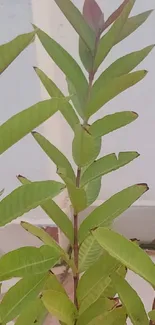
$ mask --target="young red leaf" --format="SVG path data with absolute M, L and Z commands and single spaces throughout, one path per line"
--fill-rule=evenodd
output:
M 111 14 L 105 23 L 102 30 L 103 31 L 107 28 L 119 17 L 122 12 L 124 8 L 127 4 L 129 1 L 130 0 L 124 0 L 122 4 Z
M 95 32 L 97 34 L 103 29 L 104 23 L 104 15 L 99 6 L 96 2 L 95 0 L 85 0 L 83 10 L 83 14 L 86 21 L 89 25 Z

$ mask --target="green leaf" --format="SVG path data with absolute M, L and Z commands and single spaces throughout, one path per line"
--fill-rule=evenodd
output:
M 75 182 L 75 175 L 72 167 L 70 163 L 66 157 L 52 144 L 43 136 L 37 132 L 32 132 L 32 134 L 34 138 L 38 143 L 40 146 L 52 161 L 54 162 L 58 169 L 58 166 L 65 169 L 66 175 L 66 176 L 74 182 Z
M 88 183 L 84 188 L 86 193 L 87 201 L 87 206 L 89 206 L 93 204 L 96 200 L 98 197 L 100 192 L 101 186 L 101 177 L 98 178 Z
M 75 109 L 81 118 L 85 117 L 84 116 L 83 109 L 83 104 L 82 106 L 79 98 L 78 98 L 75 87 L 74 86 L 71 81 L 67 78 L 66 79 L 68 87 L 68 91 L 70 96 L 71 96 L 71 100 L 73 104 Z M 76 126 L 75 127 L 76 129 Z
M 73 156 L 74 160 L 78 167 L 83 167 L 87 165 L 88 165 L 95 160 L 98 155 L 100 151 L 101 144 L 101 140 L 99 138 L 97 143 L 95 138 L 91 136 L 91 135 L 87 129 L 80 125 L 77 125 L 75 132 L 75 136 L 73 141 L 72 148 Z
M 153 321 L 155 321 L 155 310 L 151 310 L 148 314 L 150 319 Z
M 54 0 L 59 7 L 60 9 L 74 28 L 85 43 L 89 49 L 93 52 L 94 52 L 95 44 L 95 34 L 93 31 L 86 22 L 86 21 L 78 9 L 74 5 L 70 0 Z
M 60 292 L 52 290 L 48 290 L 44 292 L 43 293 L 42 298 L 41 298 L 47 310 L 54 316 L 59 320 L 69 325 L 73 325 L 77 316 L 77 311 L 75 306 L 68 297 L 64 294 Z
M 81 61 L 87 72 L 90 72 L 92 70 L 93 64 L 93 57 L 91 52 L 87 46 L 85 44 L 81 38 L 79 38 L 79 54 Z
M 129 187 L 121 191 L 114 195 L 109 199 L 94 210 L 82 223 L 79 229 L 79 242 L 81 243 L 86 237 L 90 232 L 90 230 L 96 228 L 96 227 L 107 226 L 112 223 L 112 221 L 120 215 L 126 210 L 143 194 L 148 190 L 148 188 L 146 184 L 138 184 Z
M 116 288 L 115 288 L 113 283 L 111 279 L 111 281 L 109 285 L 104 291 L 102 295 L 102 296 L 106 297 L 110 297 L 112 298 L 116 296 L 117 292 Z M 113 274 L 118 273 L 121 277 L 125 278 L 127 273 L 127 269 L 124 265 L 120 265 L 117 270 L 113 272 Z
M 18 282 L 12 287 L 11 287 L 5 295 L 0 305 L 0 319 L 2 323 L 7 323 L 17 317 L 28 304 L 36 298 L 42 289 L 45 282 L 47 280 L 48 274 L 39 275 L 33 275 L 27 276 Z
M 100 40 L 97 52 L 95 62 L 95 70 L 97 70 L 100 65 L 108 54 L 114 45 L 115 45 L 116 39 L 118 39 L 120 33 L 134 5 L 135 1 L 136 0 L 129 0 L 125 7 L 110 29 Z
M 148 11 L 141 13 L 135 16 L 133 16 L 127 19 L 126 23 L 124 24 L 123 28 L 120 32 L 115 43 L 116 44 L 120 42 L 124 39 L 130 35 L 140 27 L 148 18 L 153 11 L 154 10 L 148 10 Z
M 74 234 L 73 227 L 71 222 L 67 216 L 52 199 L 48 199 L 47 200 L 40 204 L 41 207 L 44 211 L 52 220 L 62 231 L 68 238 L 72 244 L 74 241 Z M 30 184 L 31 182 L 31 181 L 24 177 L 20 175 L 16 178 L 23 184 Z
M 77 296 L 79 303 L 80 309 L 79 311 L 80 315 L 91 305 L 98 299 L 109 284 L 111 280 L 110 279 L 109 275 L 115 270 L 116 270 L 119 264 L 116 260 L 112 259 L 110 255 L 106 254 L 106 255 L 102 256 L 84 273 L 79 282 L 79 284 L 77 290 Z
M 111 154 L 103 157 L 99 159 L 89 166 L 82 176 L 80 184 L 81 187 L 85 186 L 87 183 L 93 180 L 110 172 L 118 169 L 129 163 L 133 160 L 139 156 L 140 155 L 136 152 L 120 152 L 117 159 L 117 157 L 115 154 Z
M 95 239 L 92 235 L 89 235 L 83 242 L 80 246 L 79 253 L 79 272 L 83 272 L 85 271 L 96 262 L 103 253 L 103 249 L 102 248 Z
M 31 247 L 23 247 L 16 250 L 10 252 L 4 255 L 0 258 L 0 281 L 6 280 L 11 278 L 14 277 L 21 277 L 33 274 L 39 274 L 44 273 L 52 268 L 56 263 L 59 260 L 60 256 L 56 250 L 48 246 L 42 246 L 41 248 Z
M 99 320 L 101 316 L 102 318 L 104 314 L 104 316 L 110 311 L 111 311 L 114 306 L 114 301 L 112 301 L 106 298 L 103 298 L 101 297 L 85 311 L 79 316 L 77 323 L 77 325 L 92 325 L 95 321 L 95 324 L 98 324 L 98 318 Z
M 85 103 L 88 87 L 88 83 L 81 69 L 74 59 L 73 58 L 67 51 L 63 49 L 63 47 L 47 35 L 46 33 L 39 29 L 37 29 L 36 33 L 45 49 L 50 56 L 58 66 L 64 73 L 69 80 L 71 81 L 75 88 L 78 96 L 83 105 Z
M 0 196 L 2 196 L 4 192 L 4 190 L 3 188 L 0 192 Z
M 92 89 L 92 91 L 89 102 L 86 109 L 86 114 L 88 118 L 95 113 L 104 105 L 115 97 L 129 88 L 133 86 L 143 79 L 146 76 L 147 72 L 146 70 L 142 70 L 134 72 L 133 72 L 122 76 L 111 79 L 104 85 L 100 79 L 96 81 Z
M 97 81 L 97 84 L 100 85 L 102 84 L 103 85 L 111 79 L 122 76 L 122 75 L 127 74 L 133 70 L 133 69 L 139 65 L 141 61 L 143 61 L 146 56 L 151 52 L 154 47 L 154 45 L 151 45 L 146 47 L 141 50 L 128 54 L 120 58 L 114 62 L 102 73 Z
M 149 321 L 143 304 L 140 298 L 134 289 L 129 285 L 127 281 L 124 280 L 121 276 L 116 273 L 111 276 L 111 277 L 118 294 L 120 299 L 122 303 L 126 309 L 129 317 L 130 318 L 133 325 L 149 325 Z
M 52 290 L 60 292 L 66 295 L 67 295 L 67 294 L 64 288 L 59 281 L 54 273 L 51 272 L 44 286 L 44 290 Z
M 43 101 L 36 104 L 32 106 L 13 116 L 3 124 L 0 127 L 0 154 L 1 154 L 14 144 L 24 137 L 26 135 L 31 132 L 31 131 L 49 118 L 55 113 L 59 110 L 59 104 L 62 106 L 66 99 L 60 99 L 54 98 L 52 99 Z
M 138 118 L 138 114 L 132 111 L 122 111 L 124 112 L 119 112 L 103 117 L 103 118 L 96 121 L 91 125 L 89 130 L 93 137 L 101 137 L 109 133 L 122 127 L 127 125 L 132 122 Z
M 34 40 L 35 32 L 29 32 L 31 33 L 24 34 L 16 37 L 16 38 L 9 42 L 0 46 L 0 74 L 10 65 L 12 61 L 17 58 L 20 53 Z
M 41 300 L 41 299 L 38 298 L 33 301 L 34 302 L 29 303 L 19 316 L 15 323 L 15 325 L 42 325 L 45 318 L 46 314 L 47 313 L 45 308 Z
M 25 213 L 35 208 L 45 201 L 46 199 L 54 197 L 60 193 L 65 187 L 64 184 L 54 181 L 41 181 L 39 182 L 32 182 L 31 184 L 27 184 L 16 189 L 3 199 L 0 203 L 0 226 L 3 226 L 10 222 L 18 217 L 22 216 Z
M 45 88 L 49 95 L 52 97 L 64 98 L 65 97 L 58 87 L 55 84 L 45 73 L 38 68 L 34 68 L 37 74 Z M 75 112 L 70 103 L 66 101 L 59 109 L 61 113 L 64 117 L 73 130 L 74 131 L 76 124 L 80 123 L 79 122 L 79 120 Z
M 127 319 L 126 311 L 123 307 L 119 307 L 119 308 L 112 309 L 110 312 L 105 315 L 101 316 L 100 317 L 97 322 L 97 325 L 125 325 L 126 323 L 126 317 Z M 96 323 L 95 322 L 90 325 L 96 325 Z
M 121 235 L 116 233 L 109 229 L 105 228 L 98 228 L 97 230 L 93 231 L 93 235 L 100 245 L 112 256 L 118 260 L 127 267 L 139 275 L 154 286 L 155 286 L 155 266 L 148 255 L 136 244 L 135 243 L 128 240 L 124 237 Z

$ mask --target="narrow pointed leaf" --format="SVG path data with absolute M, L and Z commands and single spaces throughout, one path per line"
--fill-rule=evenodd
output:
M 0 277 L 1 281 L 9 279 L 13 277 L 21 277 L 33 274 L 39 274 L 44 273 L 52 268 L 59 259 L 60 257 L 60 253 L 58 256 L 58 252 L 54 249 L 48 246 L 42 246 L 41 248 L 31 247 L 23 247 L 16 250 L 10 252 L 2 256 L 0 260 Z
M 122 307 L 118 307 L 120 308 L 115 308 L 110 311 L 110 312 L 105 315 L 101 316 L 98 320 L 97 325 L 125 325 L 126 323 L 126 317 L 127 319 L 126 310 Z M 92 323 L 91 325 L 96 325 L 96 323 Z
M 92 68 L 93 64 L 93 57 L 91 52 L 87 47 L 81 38 L 79 38 L 79 54 L 81 61 L 83 64 L 83 65 L 87 72 L 90 72 Z
M 3 124 L 0 127 L 0 154 L 1 154 L 14 144 L 24 137 L 26 135 L 31 132 L 31 131 L 49 118 L 59 110 L 59 104 L 62 105 L 66 101 L 65 97 L 64 99 L 60 99 L 54 98 L 55 99 L 46 100 L 38 103 L 25 110 L 13 116 Z
M 82 176 L 80 184 L 81 187 L 85 186 L 88 182 L 92 181 L 97 178 L 106 174 L 110 172 L 118 169 L 129 163 L 133 160 L 137 158 L 140 155 L 136 152 L 120 152 L 117 159 L 117 157 L 115 154 L 111 154 L 103 157 L 97 160 L 87 168 L 87 169 Z
M 135 16 L 133 16 L 127 19 L 126 23 L 125 23 L 123 28 L 120 32 L 116 40 L 115 44 L 119 43 L 121 41 L 130 35 L 140 27 L 148 18 L 153 11 L 154 10 L 149 10 L 147 11 L 142 13 Z
M 136 0 L 129 0 L 121 13 L 112 26 L 108 32 L 101 38 L 98 48 L 95 61 L 95 70 L 97 70 L 100 65 L 108 54 L 114 45 L 115 45 L 116 39 L 118 39 L 121 30 L 122 30 L 125 23 L 134 5 L 135 1 Z
M 77 125 L 75 132 L 75 136 L 73 141 L 72 148 L 73 156 L 74 160 L 78 167 L 83 167 L 87 165 L 88 165 L 95 160 L 98 155 L 100 151 L 101 145 L 101 143 L 100 138 L 98 142 L 96 142 L 96 139 L 92 137 L 88 130 L 86 130 L 83 126 L 79 125 Z
M 75 109 L 81 118 L 83 118 L 84 114 L 83 116 L 83 108 L 81 104 L 80 100 L 77 95 L 76 90 L 74 86 L 71 81 L 67 78 L 66 79 L 68 87 L 68 91 L 70 96 L 71 96 L 71 100 Z
M 75 88 L 79 99 L 84 104 L 86 98 L 88 87 L 88 83 L 80 67 L 79 66 L 70 54 L 62 48 L 60 44 L 59 44 L 47 35 L 46 33 L 39 29 L 37 29 L 37 35 L 45 49 L 50 56 L 58 66 L 64 73 L 69 80 L 71 81 Z
M 12 192 L 0 202 L 0 226 L 3 226 L 15 219 L 21 216 L 25 213 L 35 208 L 45 201 L 46 199 L 54 197 L 60 193 L 65 187 L 65 185 L 61 183 L 53 181 L 42 181 L 40 182 L 34 182 L 30 184 L 27 184 L 16 189 Z
M 149 325 L 149 321 L 145 310 L 144 305 L 140 298 L 134 289 L 130 286 L 126 280 L 116 273 L 111 276 L 111 277 L 118 294 L 121 301 L 127 311 L 127 313 L 133 325 Z
M 105 228 L 98 228 L 97 230 L 93 231 L 93 235 L 95 238 L 104 249 L 112 256 L 118 260 L 127 267 L 139 275 L 154 286 L 155 286 L 155 266 L 154 264 L 148 255 L 136 244 L 135 243 L 128 240 L 126 238 L 119 234 L 109 229 Z
M 114 78 L 119 77 L 130 72 L 136 67 L 143 61 L 145 57 L 147 57 L 154 47 L 154 45 L 151 45 L 146 47 L 141 50 L 128 54 L 120 58 L 113 63 L 102 73 L 97 81 L 98 85 L 101 84 L 103 85 L 111 79 Z
M 95 322 L 97 324 L 98 324 L 98 320 L 101 317 L 105 316 L 108 312 L 112 310 L 114 306 L 114 301 L 108 299 L 103 297 L 101 297 L 94 303 L 85 311 L 79 316 L 77 323 L 77 325 L 91 325 Z
M 41 299 L 43 302 L 47 310 L 54 316 L 59 320 L 69 325 L 73 325 L 77 316 L 77 311 L 75 306 L 68 297 L 64 294 L 57 291 L 52 290 L 48 290 L 44 292 Z
M 42 289 L 46 280 L 47 280 L 48 274 L 39 275 L 33 275 L 27 276 L 18 282 L 12 287 L 9 290 L 5 295 L 0 305 L 0 318 L 1 322 L 6 323 L 7 323 L 17 317 L 29 303 L 33 301 L 38 295 Z
M 15 325 L 34 325 L 34 324 L 38 325 L 42 325 L 44 320 L 47 313 L 47 312 L 40 298 L 38 298 L 26 306 L 17 319 L 15 323 Z
M 122 4 L 121 2 L 121 4 L 109 17 L 105 23 L 103 27 L 103 31 L 107 28 L 113 23 L 114 23 L 115 20 L 119 17 L 122 12 L 124 8 L 127 4 L 129 1 L 130 0 L 124 0 Z
M 90 127 L 90 133 L 95 137 L 100 137 L 105 135 L 124 126 L 125 126 L 132 122 L 138 118 L 138 114 L 134 112 L 130 111 L 122 111 L 124 112 L 119 112 L 109 115 L 106 116 L 101 119 L 100 119 L 93 123 Z
M 0 74 L 10 65 L 12 61 L 17 58 L 20 53 L 34 40 L 35 32 L 30 32 L 32 33 L 29 33 L 17 36 L 16 38 L 9 42 L 0 46 Z
M 84 2 L 83 11 L 83 15 L 85 19 L 88 24 L 94 31 L 97 36 L 103 28 L 104 24 L 104 15 L 99 6 L 95 0 L 85 0 Z
M 48 199 L 47 200 L 40 204 L 41 207 L 44 211 L 52 220 L 63 232 L 68 238 L 69 239 L 72 244 L 73 242 L 73 236 L 74 238 L 73 231 L 73 227 L 71 222 L 67 216 L 52 199 Z M 20 175 L 16 178 L 23 184 L 30 184 L 31 182 L 31 181 L 24 177 Z
M 103 292 L 109 284 L 111 280 L 110 279 L 109 275 L 115 270 L 116 270 L 119 264 L 115 259 L 111 258 L 111 256 L 107 254 L 105 256 L 101 256 L 83 275 L 80 280 L 79 283 L 77 291 L 77 295 L 80 307 L 80 314 L 81 314 L 100 297 Z
M 74 183 L 75 179 L 75 175 L 72 167 L 70 163 L 67 159 L 63 154 L 62 152 L 61 152 L 43 136 L 37 132 L 32 132 L 33 137 L 48 156 L 55 164 L 57 167 L 58 169 L 58 166 L 64 169 L 68 178 L 72 180 Z
M 78 9 L 74 5 L 70 0 L 54 0 L 59 7 L 60 9 L 66 17 L 67 19 L 72 25 L 82 39 L 90 50 L 93 52 L 95 47 L 95 35 L 94 33 L 87 23 Z
M 34 68 L 35 70 L 35 71 L 40 79 L 46 90 L 50 96 L 50 97 L 54 97 L 63 98 L 65 97 L 58 87 L 56 85 L 43 71 L 38 68 Z M 64 102 L 62 106 L 59 107 L 59 109 L 61 113 L 64 117 L 73 130 L 73 132 L 77 123 L 78 125 L 79 121 L 79 120 L 75 112 L 70 103 L 66 101 L 67 102 Z
M 86 193 L 87 201 L 87 206 L 89 206 L 93 204 L 97 199 L 99 195 L 101 187 L 101 177 L 98 178 L 88 183 L 84 188 Z
M 3 188 L 0 192 L 0 196 L 2 196 L 4 192 L 4 190 Z
M 93 229 L 97 227 L 102 227 L 109 226 L 112 222 L 126 210 L 148 190 L 148 188 L 146 184 L 138 184 L 129 187 L 121 191 L 114 195 L 109 199 L 94 210 L 82 223 L 79 229 L 79 242 L 81 243 L 86 237 L 90 233 L 91 229 Z
M 102 248 L 95 239 L 92 235 L 89 235 L 83 242 L 80 246 L 79 253 L 79 272 L 85 272 L 91 266 L 96 262 L 103 253 L 103 249 Z
M 142 70 L 134 72 L 118 77 L 109 80 L 106 85 L 103 85 L 102 80 L 97 80 L 94 85 L 92 91 L 90 98 L 90 100 L 87 106 L 86 113 L 87 117 L 89 117 L 98 111 L 101 107 L 121 93 L 133 86 L 139 82 L 146 76 L 147 72 L 146 70 Z

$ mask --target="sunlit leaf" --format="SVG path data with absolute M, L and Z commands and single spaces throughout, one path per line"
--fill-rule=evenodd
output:
M 32 182 L 31 184 L 27 184 L 16 189 L 3 199 L 0 203 L 0 226 L 3 226 L 20 216 L 43 203 L 46 199 L 54 197 L 60 193 L 65 187 L 65 185 L 61 183 L 54 181 L 42 181 L 38 182 Z
M 38 298 L 28 304 L 21 313 L 17 319 L 15 323 L 15 325 L 42 325 L 44 320 L 47 313 L 47 312 L 40 298 Z
M 48 156 L 55 164 L 57 167 L 58 169 L 58 166 L 65 169 L 66 175 L 69 178 L 74 182 L 75 182 L 75 175 L 72 167 L 70 163 L 66 157 L 64 156 L 62 152 L 60 152 L 58 148 L 57 148 L 49 141 L 43 136 L 37 132 L 32 132 L 32 134 L 34 138 L 38 143 L 40 146 Z
M 0 74 L 4 71 L 19 54 L 34 40 L 35 32 L 31 32 L 31 33 L 24 34 L 16 37 L 16 38 L 9 42 L 0 46 Z
M 41 299 L 43 302 L 47 310 L 54 316 L 59 320 L 69 325 L 73 325 L 77 316 L 77 311 L 75 306 L 68 297 L 64 294 L 60 292 L 52 290 L 46 290 L 48 291 L 44 291 Z
M 121 13 L 114 23 L 110 29 L 101 39 L 99 44 L 95 61 L 95 70 L 97 70 L 100 65 L 105 58 L 108 54 L 114 45 L 115 45 L 116 39 L 118 39 L 120 33 L 132 9 L 135 2 L 135 0 L 129 0 Z
M 35 71 L 40 79 L 46 90 L 50 96 L 51 97 L 56 97 L 60 98 L 64 97 L 63 93 L 60 90 L 52 80 L 42 71 L 38 68 L 34 68 L 35 70 Z M 74 131 L 76 124 L 80 123 L 79 122 L 79 120 L 74 110 L 71 105 L 68 101 L 65 101 L 59 108 L 59 109 L 61 113 L 64 117 L 73 130 Z
M 54 273 L 51 272 L 45 284 L 43 289 L 46 290 L 52 290 L 60 292 L 66 295 L 67 295 L 65 290 L 61 283 L 59 281 L 57 277 Z
M 89 235 L 83 242 L 80 246 L 79 253 L 79 272 L 83 272 L 87 270 L 91 265 L 93 265 L 103 253 L 103 249 L 102 248 L 95 239 L 92 235 Z
M 126 317 L 127 319 L 126 310 L 122 307 L 118 307 L 120 308 L 115 308 L 110 311 L 110 312 L 105 315 L 101 316 L 100 317 L 97 321 L 97 325 L 125 325 L 126 323 Z M 90 325 L 96 325 L 96 323 L 94 322 Z
M 118 260 L 127 267 L 133 271 L 138 274 L 154 286 L 155 286 L 155 265 L 145 251 L 142 250 L 138 245 L 133 242 L 128 240 L 120 234 L 116 233 L 109 229 L 105 228 L 98 228 L 97 230 L 93 231 L 93 235 L 95 238 L 104 249 L 112 256 Z
M 118 156 L 118 158 L 115 154 L 111 154 L 103 157 L 97 160 L 87 168 L 87 169 L 82 176 L 80 184 L 81 187 L 85 186 L 87 183 L 93 180 L 110 172 L 116 170 L 125 165 L 129 163 L 133 160 L 139 156 L 140 155 L 136 152 L 120 152 Z
M 4 255 L 0 258 L 0 281 L 6 280 L 11 278 L 14 277 L 21 277 L 33 274 L 39 274 L 44 273 L 52 268 L 56 263 L 59 260 L 60 256 L 56 250 L 48 246 L 42 246 L 41 248 L 31 247 L 23 247 L 16 250 L 10 252 Z
M 95 202 L 99 195 L 101 187 L 101 177 L 98 178 L 88 183 L 84 188 L 86 193 L 87 201 L 87 206 L 89 206 L 93 204 Z
M 127 188 L 121 191 L 114 195 L 109 199 L 105 202 L 99 206 L 93 211 L 90 214 L 82 223 L 79 229 L 79 241 L 80 243 L 85 239 L 87 235 L 89 235 L 91 229 L 102 226 L 109 226 L 115 218 L 116 218 L 120 215 L 126 210 L 143 194 L 148 190 L 148 188 L 146 184 L 137 184 L 139 185 L 134 185 Z
M 48 199 L 45 201 L 40 205 L 41 207 L 44 211 L 52 220 L 63 232 L 69 239 L 72 244 L 73 242 L 73 227 L 71 222 L 67 216 L 52 199 Z M 30 184 L 31 182 L 31 181 L 24 177 L 20 175 L 17 176 L 18 180 L 23 184 Z
M 134 289 L 129 285 L 127 281 L 122 278 L 121 276 L 116 273 L 111 276 L 111 277 L 118 294 L 120 299 L 122 303 L 126 309 L 129 317 L 130 318 L 133 325 L 149 325 L 149 321 L 143 304 L 140 298 Z
M 102 80 L 98 79 L 95 83 L 92 89 L 92 91 L 89 102 L 86 109 L 86 113 L 87 117 L 89 117 L 98 111 L 101 107 L 114 98 L 118 95 L 139 82 L 146 76 L 147 72 L 146 70 L 141 70 L 139 71 L 138 71 L 123 75 L 122 76 L 111 79 L 105 84 L 102 83 Z
M 119 112 L 109 115 L 106 116 L 101 119 L 99 119 L 96 121 L 91 125 L 89 130 L 91 134 L 95 137 L 100 137 L 105 135 L 124 126 L 125 126 L 132 122 L 138 118 L 138 114 L 134 112 L 130 111 L 122 111 L 124 112 Z
M 2 323 L 7 323 L 17 317 L 29 303 L 33 301 L 38 295 L 42 289 L 45 282 L 47 280 L 48 274 L 39 275 L 33 275 L 27 276 L 18 282 L 12 287 L 11 287 L 5 295 L 1 302 L 0 307 L 0 319 Z
M 58 111 L 60 106 L 67 100 L 65 98 L 60 99 L 54 98 L 52 99 L 43 101 L 36 104 L 27 109 L 26 109 L 19 113 L 13 116 L 3 124 L 0 127 L 0 155 L 10 147 L 21 139 L 35 128 L 45 121 Z
M 107 297 L 111 297 L 111 298 L 116 296 L 117 292 L 116 288 L 115 288 L 113 283 L 111 279 L 111 281 L 109 285 L 104 291 L 102 295 L 102 296 Z M 125 278 L 127 273 L 127 269 L 124 265 L 120 265 L 117 270 L 112 273 L 113 274 L 118 273 L 121 277 Z
M 67 78 L 71 81 L 75 88 L 79 99 L 80 99 L 81 103 L 85 103 L 88 87 L 88 83 L 81 69 L 74 59 L 73 58 L 67 51 L 63 49 L 63 47 L 54 40 L 47 35 L 46 33 L 39 29 L 36 29 L 36 33 L 45 49 L 50 56 L 62 71 L 63 71 Z

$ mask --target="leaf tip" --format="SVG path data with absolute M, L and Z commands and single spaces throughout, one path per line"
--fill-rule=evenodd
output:
M 132 113 L 135 119 L 137 119 L 139 117 L 138 113 L 137 113 L 133 111 L 132 112 Z
M 143 187 L 145 192 L 149 190 L 149 186 L 145 183 L 138 183 L 140 184 L 136 184 L 138 185 L 136 186 Z
M 27 179 L 25 177 L 20 174 L 19 174 L 15 177 L 18 179 L 22 179 L 20 178 L 25 179 Z

